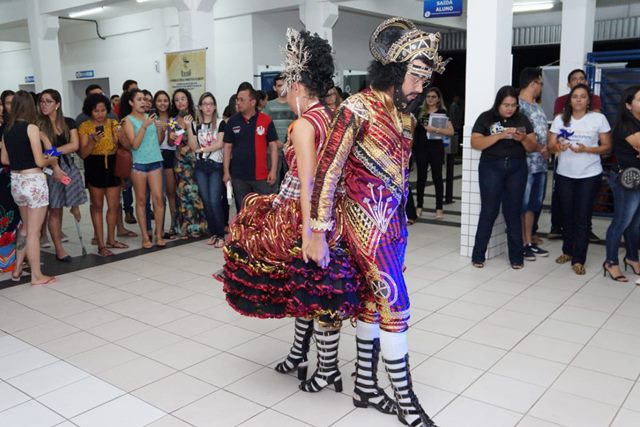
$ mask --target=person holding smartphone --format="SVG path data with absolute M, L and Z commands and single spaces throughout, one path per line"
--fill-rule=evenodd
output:
M 198 238 L 207 230 L 207 222 L 205 218 L 205 207 L 199 193 L 199 189 L 195 179 L 195 165 L 196 159 L 194 150 L 198 145 L 193 124 L 195 113 L 194 103 L 190 92 L 185 89 L 178 89 L 173 92 L 170 116 L 174 117 L 180 129 L 174 129 L 169 132 L 169 138 L 176 146 L 176 161 L 174 167 L 176 179 L 176 223 L 179 230 L 179 239 Z
M 145 209 L 147 194 L 147 187 L 150 191 L 155 224 L 156 246 L 163 247 L 167 245 L 163 237 L 162 220 L 164 213 L 164 205 L 162 199 L 162 158 L 158 141 L 164 130 L 165 123 L 155 121 L 156 116 L 145 113 L 147 103 L 144 93 L 137 88 L 122 95 L 121 113 L 124 118 L 122 124 L 124 132 L 123 144 L 131 146 L 133 164 L 131 178 L 134 187 L 136 206 L 136 213 L 143 238 L 142 247 L 149 250 L 153 245 L 147 226 L 147 217 Z
M 11 276 L 12 281 L 20 281 L 24 262 L 26 256 L 30 266 L 32 285 L 45 285 L 53 283 L 56 279 L 42 273 L 40 262 L 40 231 L 45 219 L 49 202 L 49 191 L 44 171 L 53 168 L 52 175 L 56 180 L 61 180 L 66 176 L 58 164 L 58 157 L 50 156 L 43 153 L 39 127 L 35 125 L 37 116 L 34 100 L 29 92 L 21 90 L 14 95 L 8 120 L 4 128 L 0 158 L 3 165 L 9 165 L 11 170 L 11 193 L 15 202 L 19 208 L 22 221 L 16 240 L 16 257 L 15 268 Z
M 590 227 L 594 201 L 602 182 L 602 168 L 600 155 L 608 153 L 611 149 L 611 128 L 605 116 L 598 112 L 591 111 L 593 104 L 589 87 L 584 84 L 578 84 L 571 89 L 562 114 L 555 118 L 550 129 L 549 145 L 551 152 L 558 153 L 558 161 L 556 183 L 562 220 L 563 234 L 562 254 L 556 258 L 556 263 L 563 264 L 570 261 L 574 272 L 579 275 L 586 274 L 585 265 L 589 241 Z
M 479 116 L 472 129 L 471 144 L 472 148 L 482 151 L 478 169 L 481 207 L 472 255 L 472 263 L 474 267 L 483 268 L 485 260 L 485 255 L 494 224 L 501 206 L 507 229 L 508 256 L 513 269 L 523 269 L 523 245 L 521 219 L 522 201 L 527 181 L 528 171 L 526 153 L 537 149 L 537 145 L 533 128 L 529 120 L 518 111 L 518 91 L 510 86 L 504 86 L 498 91 L 492 108 Z
M 176 226 L 175 222 L 176 214 L 176 182 L 174 169 L 176 154 L 176 148 L 172 141 L 169 140 L 169 129 L 165 128 L 161 139 L 159 140 L 161 152 L 163 159 L 163 188 L 169 209 L 170 217 L 170 228 L 165 234 L 165 239 L 174 239 L 176 234 Z M 151 112 L 156 114 L 159 121 L 168 123 L 170 119 L 170 114 L 169 114 L 171 102 L 169 94 L 165 90 L 160 90 L 155 93 Z
M 106 96 L 99 94 L 92 94 L 86 98 L 83 107 L 83 112 L 90 118 L 82 123 L 79 128 L 80 140 L 80 148 L 79 153 L 84 162 L 85 168 L 85 180 L 89 191 L 91 202 L 91 217 L 99 255 L 107 257 L 114 255 L 110 249 L 125 249 L 129 246 L 116 240 L 115 233 L 119 211 L 119 205 L 121 186 L 121 180 L 115 174 L 115 167 L 119 125 L 118 121 L 107 117 L 111 109 L 111 104 Z M 103 208 L 105 198 L 107 202 L 106 220 L 107 224 L 107 237 L 105 245 L 103 222 Z
M 63 116 L 60 93 L 54 89 L 46 89 L 39 94 L 39 114 L 37 124 L 40 130 L 40 138 L 46 150 L 54 149 L 59 157 L 59 165 L 68 177 L 64 182 L 48 178 L 49 192 L 49 206 L 48 225 L 55 251 L 56 260 L 60 262 L 69 263 L 72 259 L 62 245 L 62 229 L 63 207 L 69 207 L 76 221 L 80 221 L 80 212 L 79 205 L 87 202 L 86 190 L 80 172 L 71 155 L 79 150 L 79 138 L 75 121 L 71 118 Z

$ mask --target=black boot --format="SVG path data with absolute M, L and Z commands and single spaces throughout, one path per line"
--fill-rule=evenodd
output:
M 413 391 L 408 359 L 410 359 L 407 353 L 403 358 L 395 360 L 386 360 L 383 356 L 383 361 L 387 370 L 398 406 L 398 418 L 402 423 L 412 427 L 437 427 L 421 406 L 416 395 Z
M 361 339 L 356 336 L 357 346 L 357 356 L 353 402 L 354 406 L 362 408 L 373 407 L 379 411 L 386 414 L 398 414 L 397 406 L 395 401 L 388 397 L 386 393 L 378 386 L 377 370 L 378 366 L 380 350 L 380 342 L 378 337 L 372 340 L 365 340 Z
M 313 332 L 313 320 L 309 320 L 302 318 L 295 318 L 295 325 L 294 341 L 289 353 L 284 361 L 275 366 L 275 371 L 282 373 L 287 373 L 292 371 L 297 368 L 298 369 L 297 376 L 300 381 L 306 380 L 307 376 L 308 361 L 307 357 L 311 336 Z
M 314 329 L 314 335 L 317 347 L 318 357 L 317 366 L 316 370 L 310 379 L 302 382 L 299 387 L 302 391 L 311 392 L 318 392 L 329 385 L 333 384 L 336 392 L 342 392 L 342 385 L 341 374 L 338 368 L 338 348 L 340 333 L 340 329 L 322 330 L 319 324 L 315 322 Z

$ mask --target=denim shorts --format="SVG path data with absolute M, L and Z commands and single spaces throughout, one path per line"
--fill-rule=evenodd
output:
M 147 164 L 134 163 L 132 167 L 133 171 L 144 172 L 151 172 L 155 170 L 159 169 L 163 167 L 163 162 L 161 161 L 157 161 L 159 162 L 155 162 Z
M 525 213 L 528 211 L 535 213 L 541 212 L 546 191 L 547 172 L 540 172 L 528 175 L 523 199 L 522 212 Z

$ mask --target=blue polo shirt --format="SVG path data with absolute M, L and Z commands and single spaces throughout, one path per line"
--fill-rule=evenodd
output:
M 278 139 L 275 127 L 270 117 L 264 113 L 258 112 L 247 121 L 240 112 L 231 117 L 226 124 L 224 134 L 224 143 L 232 143 L 232 157 L 230 165 L 230 173 L 233 179 L 248 180 L 266 180 L 268 176 L 267 160 L 269 143 Z

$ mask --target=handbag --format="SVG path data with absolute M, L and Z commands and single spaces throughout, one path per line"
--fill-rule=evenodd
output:
M 119 178 L 124 180 L 130 177 L 133 164 L 132 152 L 121 145 L 119 143 L 116 151 L 115 166 L 115 170 L 114 175 Z
M 640 169 L 633 167 L 627 167 L 625 168 L 620 168 L 618 178 L 620 185 L 624 188 L 628 190 L 640 190 Z

